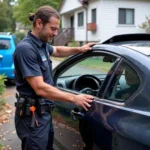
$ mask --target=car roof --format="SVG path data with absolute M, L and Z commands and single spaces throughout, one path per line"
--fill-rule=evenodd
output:
M 13 35 L 0 35 L 0 39 L 12 39 Z
M 107 40 L 101 43 L 102 44 L 108 44 L 113 45 L 120 46 L 132 49 L 133 50 L 137 51 L 145 55 L 150 56 L 150 34 L 139 33 L 137 34 L 126 34 L 114 36 Z
M 0 32 L 0 38 L 6 39 L 4 38 L 9 39 L 7 38 L 11 39 L 14 35 L 11 34 L 11 32 Z

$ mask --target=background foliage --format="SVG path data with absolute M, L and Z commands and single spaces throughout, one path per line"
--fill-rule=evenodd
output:
M 15 39 L 15 43 L 18 44 L 18 42 L 19 42 L 27 35 L 23 32 L 15 32 L 14 34 L 16 38 Z
M 0 18 L 0 32 L 6 32 L 10 31 L 8 32 L 13 32 L 15 29 L 15 21 L 13 17 L 12 18 L 13 13 L 12 8 L 13 6 L 10 4 L 11 0 L 2 0 L 4 1 L 0 1 L 0 15 L 1 13 Z
M 15 19 L 19 22 L 20 22 L 25 25 L 29 25 L 30 23 L 28 19 L 28 17 L 29 13 L 33 13 L 40 7 L 44 5 L 49 5 L 55 8 L 55 9 L 59 9 L 58 8 L 60 4 L 61 0 L 33 0 L 35 1 L 31 0 L 18 0 L 17 3 L 16 7 L 15 5 L 13 10 L 14 12 L 14 14 L 13 15 Z
M 5 103 L 5 98 L 4 100 L 3 94 L 5 90 L 5 85 L 6 77 L 4 75 L 0 75 L 0 109 L 2 109 L 2 107 Z
M 146 16 L 146 21 L 142 23 L 143 24 L 139 26 L 140 28 L 145 29 L 146 32 L 149 33 L 150 33 L 150 15 L 148 16 Z
M 45 5 L 49 5 L 55 8 L 55 9 L 59 9 L 58 8 L 62 0 L 0 0 L 0 23 L 0 32 L 14 32 L 15 30 L 15 22 L 17 21 L 23 24 L 24 25 L 30 25 L 30 22 L 28 20 L 28 15 L 29 13 L 33 13 L 41 6 Z

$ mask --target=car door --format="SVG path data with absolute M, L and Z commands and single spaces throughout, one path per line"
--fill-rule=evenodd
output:
M 84 111 L 81 107 L 78 107 L 71 103 L 61 102 L 56 102 L 56 108 L 54 112 L 53 113 L 56 123 L 57 124 L 61 122 L 71 129 L 71 134 L 69 137 L 67 136 L 68 132 L 66 129 L 64 133 L 61 140 L 59 140 L 64 142 L 64 138 L 70 138 L 76 135 L 77 139 L 73 141 L 73 143 L 67 141 L 67 144 L 64 144 L 65 146 L 67 145 L 68 149 L 77 149 L 82 148 L 84 144 L 82 143 L 86 143 L 88 147 L 93 147 L 93 143 L 95 143 L 95 139 L 93 138 L 96 138 L 95 132 L 93 129 L 94 126 L 97 126 L 97 121 L 93 120 L 92 114 L 93 116 L 97 110 L 92 109 L 95 108 L 95 103 L 97 103 L 96 99 L 98 99 L 97 94 L 99 94 L 100 89 L 103 90 L 107 87 L 102 88 L 104 83 L 106 87 L 107 86 L 112 76 L 112 75 L 120 60 L 120 57 L 111 53 L 106 51 L 106 52 L 98 50 L 92 50 L 94 51 L 84 54 L 78 54 L 69 58 L 56 67 L 53 71 L 54 80 L 56 87 L 63 91 L 70 92 L 76 94 L 88 94 L 93 95 L 95 96 L 95 100 L 92 105 L 88 112 Z M 90 128 L 92 130 L 88 132 L 87 132 Z M 93 123 L 91 124 L 88 123 L 92 121 Z M 73 134 L 75 133 L 79 133 L 77 135 Z M 81 136 L 78 136 L 80 132 Z M 77 146 L 71 146 L 73 145 L 79 145 Z
M 12 59 L 13 53 L 15 49 L 14 45 L 13 40 L 10 39 L 12 38 L 2 38 L 1 36 L 0 41 L 0 67 L 5 68 L 3 67 L 7 68 L 12 66 L 13 58 Z
M 56 68 L 54 70 L 54 80 L 57 87 L 61 90 L 69 92 L 76 94 L 83 93 L 94 95 L 95 99 L 91 107 L 87 113 L 82 109 L 70 103 L 56 102 L 56 110 L 53 115 L 57 116 L 58 122 L 60 125 L 60 120 L 68 127 L 70 131 L 64 130 L 63 135 L 61 141 L 65 143 L 63 139 L 68 139 L 77 136 L 73 133 L 80 133 L 81 137 L 78 135 L 76 140 L 74 139 L 72 144 L 69 139 L 68 141 L 65 145 L 70 146 L 68 149 L 78 149 L 84 146 L 82 142 L 90 149 L 113 150 L 124 150 L 128 149 L 145 150 L 149 149 L 149 134 L 147 133 L 149 130 L 149 117 L 133 105 L 136 102 L 141 101 L 141 95 L 143 102 L 145 98 L 140 93 L 144 85 L 144 77 L 142 72 L 134 62 L 126 60 L 126 59 L 110 53 L 110 52 L 98 50 L 91 51 L 93 52 L 83 54 L 79 54 L 72 57 L 62 63 Z M 98 83 L 94 77 L 95 82 L 91 81 L 91 77 L 95 76 L 99 81 L 99 85 L 95 83 Z M 68 138 L 67 134 L 70 133 Z M 86 77 L 85 79 L 81 77 Z
M 95 104 L 93 108 L 94 109 L 92 117 L 99 122 L 95 128 L 96 132 L 95 136 L 96 138 L 95 143 L 102 149 L 109 150 L 113 149 L 118 150 L 123 150 L 127 149 L 130 150 L 134 149 L 139 150 L 148 150 L 150 145 L 149 144 L 149 137 L 147 133 L 149 130 L 148 126 L 150 125 L 148 116 L 143 114 L 143 112 L 140 112 L 138 108 L 134 108 L 133 105 L 134 102 L 139 100 L 139 95 L 144 83 L 144 79 L 143 75 L 136 65 L 130 62 L 125 59 L 121 59 L 121 60 L 115 71 L 109 84 L 108 84 L 106 88 L 104 83 L 102 89 L 99 92 L 98 97 L 101 97 L 101 99 L 96 100 Z M 104 131 L 99 130 L 100 124 Z M 100 141 L 96 139 L 102 139 Z M 143 100 L 144 102 L 144 97 Z

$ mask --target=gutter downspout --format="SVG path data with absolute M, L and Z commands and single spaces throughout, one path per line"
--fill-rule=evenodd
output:
M 80 2 L 83 6 L 84 9 L 85 7 L 86 19 L 86 33 L 85 31 L 86 35 L 86 41 L 84 42 L 88 43 L 88 33 L 87 29 L 88 17 L 88 11 L 87 7 L 88 9 L 88 4 L 89 4 L 88 0 L 79 0 Z
M 88 9 L 88 4 L 83 4 L 84 9 L 85 7 L 86 19 L 86 33 L 85 31 L 86 37 L 86 41 L 84 42 L 88 43 L 88 33 L 87 29 L 88 17 L 88 11 L 87 7 Z
M 85 7 L 86 17 L 86 43 L 88 43 L 88 33 L 87 29 L 88 17 L 88 12 L 87 7 Z

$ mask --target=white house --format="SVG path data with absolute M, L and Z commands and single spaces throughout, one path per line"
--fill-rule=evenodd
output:
M 59 10 L 62 18 L 62 27 L 63 29 L 61 33 L 62 33 L 66 31 L 70 34 L 72 28 L 74 28 L 74 40 L 80 42 L 80 44 L 87 41 L 103 41 L 115 35 L 121 34 L 132 33 L 143 33 L 146 31 L 143 29 L 139 28 L 139 24 L 140 26 L 146 19 L 145 17 L 150 15 L 150 0 L 63 0 Z M 70 28 L 71 28 L 70 30 L 66 30 Z M 65 33 L 65 38 L 67 36 Z

